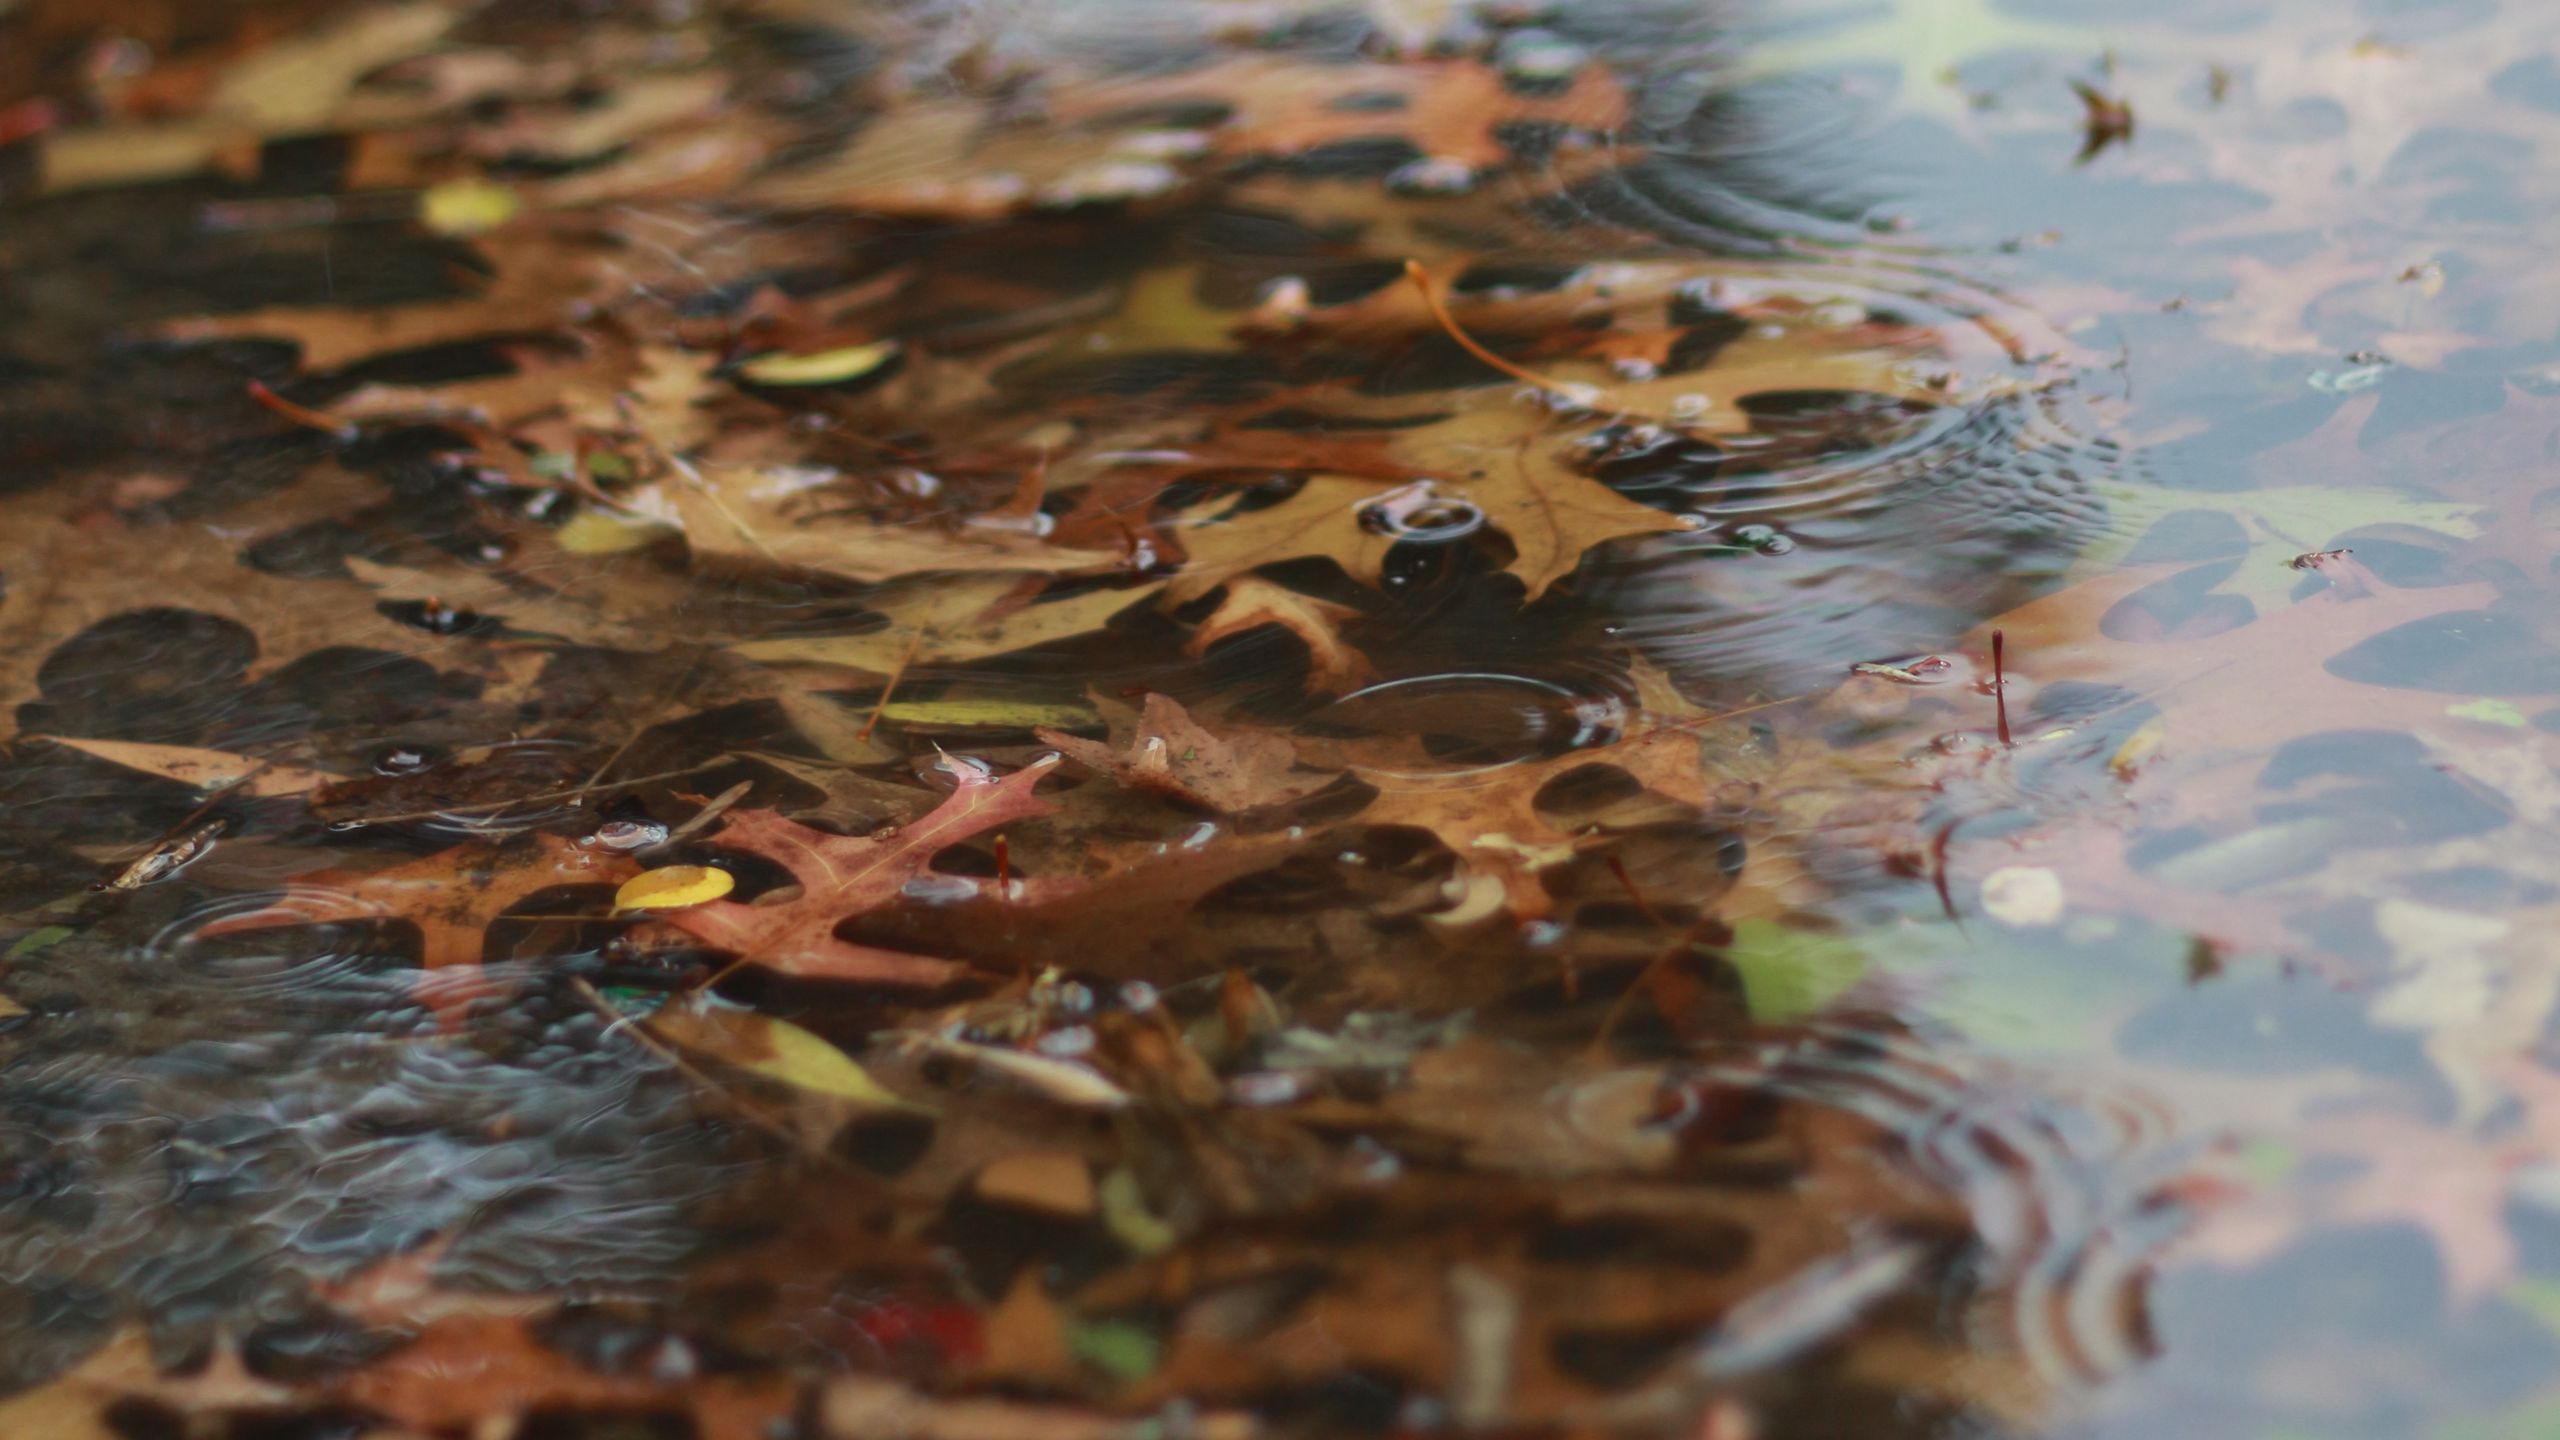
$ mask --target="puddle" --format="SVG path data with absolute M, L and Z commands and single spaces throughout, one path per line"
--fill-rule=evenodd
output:
M 476 5 L 0 5 L 0 1156 L 0 1432 L 53 1435 L 973 1436 L 2494 1437 L 2542 1434 L 2556 1411 L 2555 742 L 2555 298 L 2543 151 L 2560 133 L 2560 26 L 2527 3 L 1740 5 Z

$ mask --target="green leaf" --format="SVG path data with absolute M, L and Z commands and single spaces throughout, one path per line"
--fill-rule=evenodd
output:
M 2521 709 L 2508 701 L 2496 699 L 2480 699 L 2447 707 L 2445 713 L 2449 716 L 2507 728 L 2522 729 L 2530 722 Z
M 1079 1360 L 1123 1384 L 1143 1379 L 1154 1372 L 1162 1359 L 1162 1344 L 1154 1333 L 1131 1322 L 1114 1320 L 1075 1323 L 1068 1333 L 1069 1347 Z
M 44 950 L 76 933 L 71 927 L 60 925 L 48 925 L 29 932 L 16 941 L 0 959 L 15 961 Z
M 1763 1023 L 1784 1023 L 1813 1014 L 1855 984 L 1864 975 L 1869 961 L 1858 945 L 1840 936 L 1791 929 L 1767 920 L 1747 919 L 1738 923 L 1726 957 L 1740 975 L 1751 1015 Z

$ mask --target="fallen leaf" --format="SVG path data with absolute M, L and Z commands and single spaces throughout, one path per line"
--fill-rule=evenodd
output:
M 607 849 L 585 849 L 559 836 L 538 832 L 501 843 L 472 842 L 375 871 L 320 870 L 295 878 L 277 900 L 253 910 L 219 917 L 194 933 L 204 938 L 282 926 L 349 920 L 400 919 L 415 925 L 421 936 L 421 966 L 430 970 L 479 964 L 486 927 L 534 893 L 557 886 L 617 883 L 637 867 L 628 858 Z
M 1045 727 L 1035 732 L 1043 742 L 1127 787 L 1217 812 L 1229 813 L 1285 803 L 1330 786 L 1337 776 L 1297 772 L 1294 747 L 1282 736 L 1248 730 L 1223 738 L 1199 725 L 1177 701 L 1161 693 L 1149 693 L 1133 735 L 1118 748 Z
M 899 352 L 895 341 L 881 341 L 806 354 L 778 354 L 761 356 L 738 365 L 736 372 L 741 378 L 757 384 L 791 387 L 841 384 L 872 373 Z
M 722 900 L 673 913 L 660 923 L 749 964 L 796 977 L 927 987 L 952 980 L 960 968 L 951 961 L 854 944 L 834 936 L 838 923 L 891 900 L 945 847 L 1006 824 L 1050 813 L 1050 807 L 1031 793 L 1055 762 L 1044 759 L 1000 779 L 965 761 L 948 767 L 958 780 L 951 794 L 929 814 L 882 837 L 834 836 L 799 825 L 770 810 L 734 812 L 716 839 L 723 845 L 759 855 L 787 869 L 801 887 L 798 896 L 776 904 L 751 905 Z
M 667 1004 L 649 1016 L 644 1025 L 651 1033 L 685 1050 L 779 1082 L 794 1089 L 867 1108 L 910 1109 L 915 1107 L 878 1083 L 843 1051 L 802 1027 L 780 1019 L 713 1003 Z
M 1267 627 L 1280 627 L 1295 636 L 1307 647 L 1309 658 L 1308 687 L 1316 693 L 1340 693 L 1374 681 L 1377 673 L 1368 658 L 1341 638 L 1339 624 L 1360 615 L 1354 608 L 1304 594 L 1250 574 L 1232 579 L 1224 588 L 1216 608 L 1196 625 L 1186 651 L 1197 658 L 1220 642 Z
M 339 778 L 315 769 L 266 761 L 228 752 L 181 746 L 55 736 L 43 738 L 123 767 L 155 775 L 205 791 L 217 790 L 248 798 L 271 798 L 307 792 Z
M 992 1204 L 1070 1219 L 1083 1219 L 1096 1212 L 1098 1190 L 1086 1158 L 1073 1150 L 1020 1152 L 996 1161 L 979 1172 L 971 1185 L 978 1198 Z
M 615 893 L 613 904 L 616 910 L 657 910 L 681 908 L 720 899 L 734 888 L 734 879 L 727 870 L 695 865 L 673 865 L 645 871 L 625 881 Z

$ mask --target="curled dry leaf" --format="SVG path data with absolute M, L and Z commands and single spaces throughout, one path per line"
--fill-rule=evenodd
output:
M 1220 642 L 1267 627 L 1283 628 L 1305 644 L 1309 657 L 1308 687 L 1319 693 L 1340 693 L 1373 681 L 1377 675 L 1366 655 L 1341 638 L 1338 626 L 1361 613 L 1351 607 L 1304 594 L 1256 576 L 1246 575 L 1229 582 L 1214 610 L 1197 625 L 1186 650 L 1196 658 Z

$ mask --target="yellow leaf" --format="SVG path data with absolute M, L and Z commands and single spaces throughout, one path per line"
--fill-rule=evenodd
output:
M 2110 771 L 2120 778 L 2130 778 L 2158 749 L 2166 734 L 2166 722 L 2160 717 L 2154 716 L 2137 729 L 2110 757 L 2108 764 Z
M 472 236 L 500 227 L 517 214 L 522 204 L 515 191 L 506 186 L 474 178 L 446 182 L 429 187 L 420 198 L 420 217 L 429 230 L 448 236 Z
M 920 1109 L 872 1080 L 861 1066 L 823 1038 L 789 1022 L 740 1010 L 669 1007 L 650 1017 L 647 1028 L 675 1045 L 804 1091 L 874 1108 Z
M 716 900 L 728 894 L 734 887 L 734 877 L 725 870 L 705 866 L 679 865 L 646 871 L 625 882 L 616 892 L 614 904 L 617 909 L 644 910 L 681 908 Z
M 1099 714 L 1088 706 L 995 697 L 991 698 L 957 698 L 920 701 L 892 701 L 880 711 L 883 719 L 912 729 L 976 729 L 1027 730 L 1040 727 L 1070 728 L 1098 724 Z
M 908 1103 L 875 1082 L 862 1067 L 838 1049 L 811 1032 L 785 1021 L 767 1018 L 768 1040 L 774 1054 L 745 1068 L 801 1089 L 834 1096 L 860 1104 L 903 1108 Z
M 735 371 L 740 377 L 757 384 L 784 386 L 811 386 L 835 384 L 857 379 L 876 370 L 899 351 L 896 341 L 881 341 L 802 355 L 769 354 L 743 363 Z

